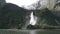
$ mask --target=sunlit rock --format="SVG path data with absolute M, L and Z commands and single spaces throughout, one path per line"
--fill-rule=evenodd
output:
M 40 0 L 34 3 L 32 3 L 32 4 L 27 6 L 26 9 L 32 10 L 36 10 L 37 9 L 38 10 L 47 8 L 51 10 L 53 9 L 55 5 L 57 0 Z

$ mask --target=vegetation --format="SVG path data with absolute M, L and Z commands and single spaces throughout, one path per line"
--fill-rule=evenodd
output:
M 26 17 L 26 16 L 30 16 L 29 15 L 31 11 L 32 10 L 27 10 L 17 6 L 17 5 L 12 4 L 10 3 L 6 3 L 0 10 L 0 29 L 20 29 L 26 24 L 26 20 L 30 18 Z M 51 8 L 51 6 L 50 4 L 48 8 L 46 8 L 39 10 L 33 10 L 34 12 L 34 16 L 37 16 L 39 18 L 36 25 L 34 25 L 34 26 L 30 24 L 30 25 L 27 26 L 27 29 L 60 29 L 60 11 L 54 10 L 57 9 L 56 7 L 57 6 L 53 7 L 55 4 L 53 2 L 53 6 Z M 56 9 L 52 9 L 54 8 L 55 8 Z M 50 8 L 50 9 L 49 10 L 49 8 Z M 50 10 L 51 9 L 53 10 Z
M 25 23 L 25 21 L 24 19 L 26 19 L 25 16 L 26 16 L 26 12 L 28 12 L 28 10 L 22 8 L 10 3 L 5 3 L 7 4 L 3 6 L 5 7 L 1 8 L 0 15 L 0 28 L 4 29 L 7 28 L 19 28 L 17 27 L 21 28 L 19 27 L 24 25 L 23 24 L 23 23 Z M 20 25 L 18 24 L 22 24 Z
M 33 26 L 33 25 L 30 25 L 27 27 L 28 29 L 60 29 L 60 17 L 54 14 L 53 14 L 52 10 L 50 10 L 46 8 L 41 10 L 34 10 L 35 12 L 34 12 L 35 14 L 33 14 L 39 18 L 37 24 Z M 38 24 L 38 25 L 37 25 Z

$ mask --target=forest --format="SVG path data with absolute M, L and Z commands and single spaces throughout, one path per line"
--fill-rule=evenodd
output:
M 53 8 L 53 9 L 50 10 L 50 9 L 46 7 L 46 8 L 38 10 L 37 9 L 33 10 L 28 10 L 20 7 L 14 4 L 10 3 L 5 3 L 5 5 L 1 8 L 0 9 L 0 29 L 22 29 L 25 25 L 27 26 L 26 29 L 60 29 L 60 9 L 59 11 L 60 7 L 59 9 L 60 5 L 60 1 L 59 3 L 56 3 Z M 32 13 L 30 12 L 33 11 L 35 17 L 36 15 L 38 19 L 36 20 L 38 20 L 35 25 L 30 25 L 32 24 L 27 25 L 25 24 L 28 24 L 30 19 L 30 16 L 28 16 Z

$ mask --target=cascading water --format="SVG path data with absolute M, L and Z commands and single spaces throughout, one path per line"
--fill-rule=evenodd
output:
M 33 10 L 30 15 L 30 19 L 28 20 L 26 20 L 26 24 L 22 27 L 22 29 L 26 29 L 29 24 L 34 25 L 36 24 L 37 18 L 37 17 L 33 15 Z
M 32 11 L 30 16 L 31 20 L 30 18 L 30 23 L 31 25 L 35 25 L 37 20 L 37 18 L 33 15 L 33 11 Z

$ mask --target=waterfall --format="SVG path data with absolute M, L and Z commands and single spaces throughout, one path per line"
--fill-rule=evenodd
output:
M 60 24 L 55 18 L 56 23 L 59 25 L 60 25 Z
M 31 25 L 35 25 L 37 20 L 37 18 L 33 15 L 33 11 L 32 10 L 30 17 L 30 23 Z
M 26 29 L 29 24 L 34 25 L 36 24 L 37 18 L 37 17 L 33 15 L 33 10 L 30 15 L 30 19 L 26 21 L 26 23 L 22 28 L 22 29 Z

